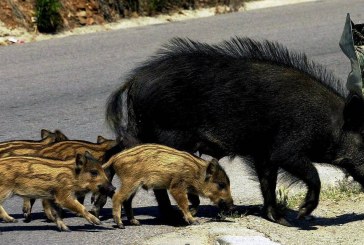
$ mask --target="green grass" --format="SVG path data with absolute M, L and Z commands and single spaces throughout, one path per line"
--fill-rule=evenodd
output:
M 346 177 L 343 180 L 337 181 L 335 185 L 323 187 L 320 194 L 320 201 L 330 201 L 337 202 L 344 199 L 357 200 L 363 198 L 364 196 L 362 187 L 356 182 L 349 181 Z M 277 202 L 278 206 L 282 211 L 288 208 L 293 209 L 297 209 L 304 199 L 306 194 L 305 192 L 303 193 L 295 194 L 291 196 L 289 194 L 289 188 L 285 187 L 280 187 L 277 191 Z

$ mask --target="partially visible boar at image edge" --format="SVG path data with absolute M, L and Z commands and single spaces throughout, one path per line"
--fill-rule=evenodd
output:
M 113 188 L 107 178 L 104 171 L 101 166 L 100 162 L 95 159 L 87 152 L 84 155 L 78 154 L 75 159 L 64 161 L 35 157 L 23 156 L 0 158 L 0 219 L 6 222 L 17 222 L 14 218 L 8 215 L 1 204 L 8 198 L 14 195 L 31 198 L 39 198 L 46 199 L 48 205 L 52 211 L 53 220 L 61 231 L 69 231 L 69 228 L 65 225 L 60 216 L 60 211 L 57 204 L 83 216 L 88 221 L 93 224 L 100 224 L 100 220 L 88 212 L 85 207 L 76 200 L 75 195 L 76 192 L 87 192 L 91 191 L 94 193 L 99 192 L 101 189 L 113 191 Z
M 364 103 L 362 94 L 348 93 L 334 76 L 323 67 L 309 60 L 305 54 L 290 51 L 278 43 L 267 41 L 257 41 L 247 38 L 236 38 L 214 45 L 176 38 L 143 64 L 132 71 L 126 82 L 109 99 L 106 115 L 108 122 L 117 135 L 122 138 L 122 132 L 126 132 L 144 143 L 159 143 L 192 153 L 196 151 L 210 155 L 218 159 L 225 156 L 245 156 L 250 158 L 259 179 L 264 202 L 263 215 L 268 219 L 281 224 L 290 225 L 277 208 L 275 193 L 278 169 L 281 168 L 304 182 L 307 186 L 307 195 L 299 209 L 298 218 L 302 218 L 310 214 L 318 205 L 321 185 L 318 173 L 312 162 L 324 162 L 343 168 L 359 183 L 364 184 L 364 148 L 363 139 L 360 133 L 364 123 Z M 155 193 L 161 211 L 170 210 L 168 196 L 164 190 Z

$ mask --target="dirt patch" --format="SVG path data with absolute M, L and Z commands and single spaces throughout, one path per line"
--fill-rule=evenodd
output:
M 348 199 L 337 201 L 321 201 L 318 207 L 314 212 L 314 220 L 296 220 L 297 212 L 293 211 L 289 212 L 288 217 L 295 227 L 286 227 L 273 223 L 254 215 L 249 215 L 243 218 L 234 220 L 245 227 L 255 230 L 264 234 L 272 240 L 284 244 L 362 244 L 364 239 L 364 196 L 363 195 L 355 200 Z

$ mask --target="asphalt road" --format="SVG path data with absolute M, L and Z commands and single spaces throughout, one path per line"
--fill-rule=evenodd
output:
M 16 139 L 38 139 L 42 128 L 52 129 L 61 129 L 69 138 L 96 141 L 97 134 L 112 138 L 112 133 L 107 127 L 104 120 L 105 103 L 108 97 L 122 82 L 123 78 L 132 68 L 152 54 L 164 43 L 176 36 L 214 43 L 236 36 L 242 36 L 279 41 L 288 47 L 306 52 L 308 56 L 328 67 L 340 78 L 345 80 L 349 70 L 349 62 L 339 48 L 338 44 L 344 24 L 346 14 L 351 13 L 352 19 L 357 22 L 364 22 L 364 2 L 360 0 L 324 0 L 308 3 L 263 9 L 180 22 L 76 36 L 0 48 L 0 141 Z M 114 230 L 112 220 L 107 218 L 102 226 L 96 227 L 87 224 L 86 220 L 70 215 L 64 220 L 74 232 L 65 234 L 57 231 L 54 224 L 45 222 L 38 202 L 34 209 L 34 221 L 28 224 L 21 222 L 21 198 L 12 198 L 4 203 L 5 209 L 20 221 L 16 224 L 0 223 L 0 244 L 7 244 L 70 244 L 87 242 L 91 244 L 107 243 L 112 244 L 137 243 L 151 236 L 183 228 L 162 225 L 157 218 L 157 209 L 152 193 L 143 191 L 133 200 L 138 218 L 142 219 L 142 227 L 129 227 L 125 230 Z M 260 202 L 260 196 L 256 181 L 252 181 L 248 172 L 241 170 L 244 165 L 237 161 L 224 164 L 231 175 L 233 192 L 236 203 L 243 205 L 252 205 Z M 217 210 L 206 205 L 199 215 L 211 217 Z M 109 201 L 104 217 L 108 218 L 111 212 Z

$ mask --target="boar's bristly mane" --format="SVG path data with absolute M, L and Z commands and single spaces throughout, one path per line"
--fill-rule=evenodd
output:
M 194 41 L 187 38 L 174 38 L 157 53 L 150 61 L 153 62 L 158 62 L 175 56 L 188 55 L 199 57 L 223 57 L 233 59 L 259 61 L 273 63 L 277 65 L 293 68 L 311 77 L 322 84 L 336 94 L 342 97 L 346 97 L 347 92 L 343 85 L 343 82 L 338 79 L 329 71 L 323 66 L 309 59 L 305 53 L 289 50 L 280 43 L 266 40 L 259 41 L 244 37 L 235 37 L 230 40 L 214 45 Z

